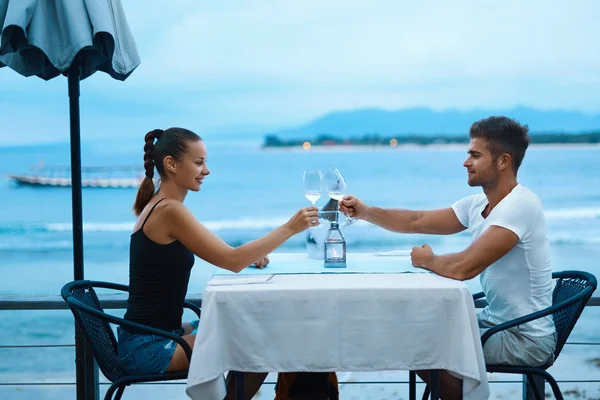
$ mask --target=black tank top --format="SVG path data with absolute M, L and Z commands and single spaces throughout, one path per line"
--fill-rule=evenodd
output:
M 194 254 L 178 241 L 165 245 L 156 243 L 147 237 L 143 230 L 144 226 L 154 209 L 164 199 L 160 199 L 152 208 L 146 217 L 141 227 L 131 235 L 130 248 L 130 260 L 129 293 L 126 312 L 124 318 L 127 320 L 156 328 L 171 331 L 180 328 L 182 324 L 183 304 L 187 291 L 191 270 L 195 260 Z M 134 333 L 147 333 L 130 328 L 124 327 L 128 331 Z

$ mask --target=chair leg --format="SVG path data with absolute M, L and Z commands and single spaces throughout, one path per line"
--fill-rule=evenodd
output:
M 536 372 L 532 372 L 532 374 L 542 376 L 545 380 L 545 381 L 549 383 L 552 389 L 554 396 L 556 400 L 564 400 L 563 396 L 558 385 L 556 381 L 547 371 L 543 370 L 538 370 L 534 371 Z
M 120 400 L 127 385 L 122 385 L 117 392 L 115 399 L 116 400 Z
M 553 391 L 554 396 L 556 400 L 564 400 L 564 399 L 561 392 L 559 387 L 556 381 L 550 374 L 545 371 L 543 376 L 550 385 Z
M 108 389 L 105 395 L 104 400 L 112 400 L 113 394 L 114 393 L 116 389 L 120 389 L 120 387 L 113 384 Z
M 529 385 L 532 389 L 534 393 L 536 400 L 544 400 L 544 399 L 539 391 L 535 381 L 534 380 L 532 375 L 531 374 L 527 374 L 527 379 L 529 383 Z
M 409 400 L 416 400 L 416 372 L 414 371 L 409 371 Z

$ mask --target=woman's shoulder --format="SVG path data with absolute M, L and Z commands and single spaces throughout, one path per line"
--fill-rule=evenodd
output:
M 185 212 L 189 209 L 180 201 L 174 199 L 166 198 L 162 198 L 156 205 L 156 209 L 162 213 L 168 214 Z
M 160 199 L 156 202 L 156 208 L 164 208 L 162 209 L 174 207 L 184 206 L 182 202 L 174 199 L 165 197 Z
M 180 201 L 173 199 L 165 198 L 156 207 L 161 215 L 161 219 L 166 219 L 171 222 L 183 219 L 189 218 L 191 213 L 187 207 Z
M 158 227 L 169 229 L 169 227 L 178 226 L 180 221 L 184 221 L 189 216 L 189 212 L 185 205 L 176 199 L 164 198 L 154 202 L 150 202 L 144 211 L 140 216 L 136 225 L 136 227 L 148 226 L 156 228 Z
M 188 209 L 179 201 L 174 199 L 167 198 L 163 198 L 156 201 L 151 201 L 145 208 L 138 218 L 138 222 L 142 222 L 148 219 L 151 215 L 155 216 L 152 218 L 162 219 L 166 216 L 167 217 L 175 215 L 184 212 Z
M 157 222 L 160 221 L 168 220 L 170 214 L 175 214 L 182 204 L 176 200 L 167 198 L 163 198 L 156 201 L 151 200 L 145 207 L 141 214 L 138 217 L 133 229 L 133 233 L 138 232 L 144 226 L 152 225 Z M 162 225 L 162 222 L 158 223 Z

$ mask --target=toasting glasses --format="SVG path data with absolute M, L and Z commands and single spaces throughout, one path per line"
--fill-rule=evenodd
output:
M 308 170 L 304 171 L 303 178 L 303 184 L 304 194 L 307 199 L 314 205 L 321 196 L 322 184 L 322 175 L 320 170 Z
M 326 172 L 323 176 L 323 181 L 325 189 L 330 197 L 338 201 L 342 200 L 347 192 L 347 185 L 345 180 L 340 172 L 336 168 L 332 168 Z M 345 226 L 347 226 L 357 221 L 357 219 L 353 218 L 347 216 Z

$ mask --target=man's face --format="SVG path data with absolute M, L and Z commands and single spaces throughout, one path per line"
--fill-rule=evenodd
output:
M 469 155 L 463 165 L 467 169 L 468 175 L 468 184 L 473 187 L 477 186 L 488 187 L 494 187 L 497 183 L 499 177 L 499 173 L 496 166 L 496 161 L 488 149 L 486 140 L 482 138 L 471 138 L 467 152 Z

